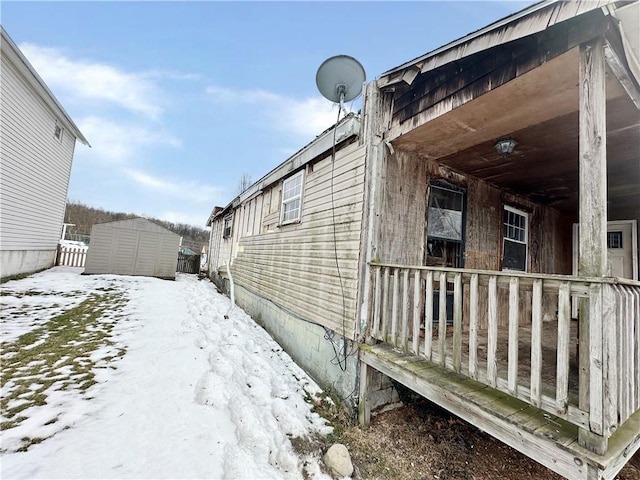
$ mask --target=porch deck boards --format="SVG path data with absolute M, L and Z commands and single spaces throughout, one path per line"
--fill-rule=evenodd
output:
M 572 479 L 589 479 L 594 478 L 613 479 L 624 463 L 640 447 L 640 411 L 634 415 L 611 437 L 609 449 L 603 457 L 595 454 L 578 445 L 578 428 L 566 421 L 497 390 L 464 376 L 438 366 L 422 357 L 400 351 L 386 344 L 361 345 L 361 360 L 365 363 L 423 396 L 563 476 Z
M 542 393 L 552 397 L 556 389 L 557 371 L 557 322 L 544 322 L 542 333 Z M 531 325 L 519 325 L 518 330 L 518 385 L 529 385 L 531 372 Z M 577 404 L 578 400 L 579 375 L 577 350 L 578 344 L 578 321 L 572 321 L 570 325 L 569 360 L 569 389 L 568 393 L 570 403 Z M 508 327 L 498 328 L 496 359 L 498 378 L 507 379 L 509 347 L 509 336 Z M 486 375 L 488 337 L 487 328 L 478 330 L 477 343 L 477 358 L 480 378 Z M 469 371 L 469 330 L 463 324 L 462 337 L 462 356 L 461 365 L 463 373 Z M 449 327 L 446 339 L 447 345 L 445 351 L 447 352 L 446 363 L 451 369 L 453 364 L 452 348 L 453 334 Z M 438 341 L 438 325 L 434 323 L 432 335 L 434 346 Z M 434 348 L 432 354 L 432 361 L 437 364 L 439 360 L 438 348 Z M 423 352 L 424 339 L 420 337 L 419 344 Z M 409 345 L 414 340 L 410 336 Z

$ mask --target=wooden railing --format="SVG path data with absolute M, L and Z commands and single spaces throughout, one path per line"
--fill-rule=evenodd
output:
M 640 408 L 640 283 L 615 279 L 596 279 L 569 276 L 378 264 L 372 264 L 369 309 L 370 336 L 497 389 L 606 438 L 633 413 Z M 588 322 L 572 320 L 572 302 L 579 302 L 583 319 L 590 318 Z M 583 368 L 579 368 L 578 350 L 583 352 Z M 581 336 L 582 348 L 578 348 L 579 331 Z

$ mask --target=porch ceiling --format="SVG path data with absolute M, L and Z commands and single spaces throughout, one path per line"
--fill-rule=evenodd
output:
M 394 140 L 394 146 L 426 158 L 434 159 L 456 171 L 484 179 L 505 190 L 528 197 L 538 203 L 551 204 L 568 213 L 576 213 L 578 208 L 578 166 L 579 144 L 578 105 L 578 68 L 579 52 L 576 48 L 484 95 Z M 607 128 L 608 200 L 610 208 L 619 211 L 640 211 L 640 113 L 612 73 L 607 68 Z M 503 158 L 495 152 L 493 146 L 497 138 L 511 136 L 519 142 L 513 154 Z

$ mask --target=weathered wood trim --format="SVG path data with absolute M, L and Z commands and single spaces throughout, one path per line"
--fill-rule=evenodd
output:
M 496 358 L 497 346 L 498 324 L 497 293 L 497 277 L 493 275 L 489 277 L 488 300 L 488 335 L 487 358 L 487 377 L 489 385 L 496 388 L 497 382 L 497 362 Z
M 447 286 L 446 273 L 441 271 L 439 279 L 439 317 L 438 340 L 438 346 L 439 362 L 441 366 L 444 366 L 446 361 L 446 331 L 447 323 L 446 300 Z
M 420 313 L 421 276 L 421 271 L 414 271 L 414 284 L 413 307 L 412 323 L 413 329 L 413 339 L 412 350 L 414 354 L 419 355 L 419 345 L 421 324 Z
M 532 299 L 532 324 L 531 355 L 531 378 L 530 382 L 531 388 L 531 393 L 530 400 L 532 405 L 536 407 L 540 407 L 542 394 L 542 333 L 543 324 L 542 313 L 542 284 L 543 280 L 539 279 L 534 281 Z
M 604 43 L 604 54 L 607 64 L 626 92 L 637 108 L 640 109 L 640 89 L 635 77 L 628 67 L 626 58 L 623 51 L 622 43 L 617 26 L 612 23 L 610 29 L 606 32 Z
M 460 373 L 461 369 L 462 351 L 462 277 L 461 273 L 456 273 L 454 279 L 454 300 L 453 323 L 453 368 L 455 372 Z
M 390 139 L 396 138 L 462 105 L 479 97 L 536 68 L 581 44 L 603 33 L 608 25 L 608 18 L 599 10 L 545 29 L 532 36 L 521 38 L 507 45 L 498 45 L 462 59 L 453 59 L 435 69 L 429 69 L 425 64 L 423 74 L 415 79 L 410 87 L 397 88 Z
M 606 107 L 605 62 L 602 37 L 593 40 L 580 45 L 579 78 L 579 220 L 580 237 L 578 265 L 578 275 L 604 277 L 607 273 L 607 254 L 606 235 L 607 231 L 606 152 Z M 580 346 L 581 371 L 580 386 L 580 408 L 590 412 L 590 430 L 580 429 L 579 444 L 598 453 L 606 452 L 607 444 L 603 422 L 603 397 L 602 342 L 603 338 L 602 305 L 602 285 L 591 284 L 590 289 L 588 308 L 582 308 L 579 330 L 580 340 L 589 340 Z
M 510 279 L 509 290 L 509 311 L 508 326 L 509 332 L 508 343 L 508 390 L 511 395 L 517 396 L 518 380 L 518 334 L 519 310 L 519 280 L 516 276 Z
M 397 340 L 398 324 L 398 312 L 399 304 L 398 306 L 399 284 L 399 276 L 400 269 L 396 268 L 393 273 L 392 305 L 391 322 L 391 338 L 390 342 L 395 344 Z
M 565 282 L 559 289 L 558 306 L 557 362 L 557 366 L 556 371 L 557 375 L 556 384 L 556 402 L 558 412 L 563 413 L 567 412 L 568 404 L 569 376 L 569 349 L 570 333 L 571 307 L 570 286 L 569 282 Z
M 401 330 L 400 347 L 405 351 L 407 351 L 408 345 L 408 331 L 409 299 L 409 269 L 405 269 L 403 272 L 402 303 Z
M 470 310 L 469 333 L 469 375 L 473 380 L 477 379 L 478 373 L 478 330 L 479 318 L 478 311 L 479 295 L 478 274 L 472 274 L 470 282 Z
M 427 271 L 426 276 L 425 299 L 425 340 L 424 355 L 428 360 L 432 360 L 433 327 L 433 297 L 434 293 L 433 286 L 433 271 Z

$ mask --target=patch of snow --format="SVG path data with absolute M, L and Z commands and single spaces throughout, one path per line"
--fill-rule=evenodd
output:
M 229 319 L 223 318 L 229 307 L 229 299 L 219 294 L 211 282 L 197 280 L 196 276 L 178 274 L 175 282 L 144 277 L 82 276 L 80 268 L 58 267 L 22 280 L 7 282 L 0 289 L 16 293 L 32 290 L 51 296 L 45 303 L 40 295 L 20 297 L 21 308 L 27 318 L 18 326 L 8 326 L 13 320 L 9 314 L 0 321 L 3 341 L 9 342 L 47 321 L 37 319 L 41 315 L 49 319 L 58 312 L 76 305 L 100 288 L 113 288 L 126 293 L 129 302 L 109 315 L 122 315 L 115 321 L 113 346 L 97 349 L 90 358 L 103 368 L 94 368 L 96 383 L 82 395 L 76 390 L 57 390 L 52 386 L 46 391 L 47 404 L 27 409 L 29 417 L 17 427 L 2 432 L 2 478 L 199 478 L 238 479 L 242 478 L 299 479 L 329 479 L 320 469 L 320 460 L 310 455 L 300 458 L 293 449 L 291 438 L 329 433 L 331 429 L 308 403 L 324 396 L 321 390 L 292 360 L 267 333 L 239 308 L 235 308 Z M 47 439 L 24 452 L 11 453 L 16 441 L 25 437 Z M 121 348 L 126 348 L 126 354 L 109 362 L 100 360 L 113 355 Z M 44 312 L 35 307 L 46 303 L 50 307 Z M 57 372 L 71 374 L 67 367 L 58 367 Z

